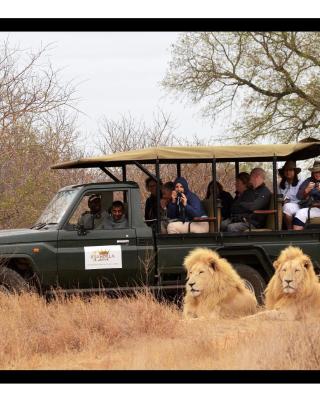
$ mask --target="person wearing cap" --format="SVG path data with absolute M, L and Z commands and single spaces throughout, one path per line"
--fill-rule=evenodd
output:
M 293 229 L 293 218 L 299 209 L 299 199 L 297 198 L 297 194 L 302 183 L 302 181 L 298 179 L 298 175 L 301 171 L 301 169 L 296 167 L 296 162 L 292 160 L 287 160 L 283 166 L 278 171 L 281 178 L 278 189 L 278 193 L 282 195 L 284 200 L 283 211 L 285 219 L 287 229 Z
M 178 177 L 174 183 L 175 190 L 172 191 L 172 197 L 167 206 L 167 214 L 169 219 L 173 219 L 176 220 L 168 223 L 167 230 L 168 234 L 188 233 L 190 224 L 190 232 L 195 233 L 205 233 L 209 232 L 209 222 L 195 222 L 189 223 L 196 217 L 207 217 L 202 207 L 199 197 L 194 193 L 189 190 L 188 182 L 182 177 Z
M 309 215 L 311 218 L 320 217 L 320 209 L 316 207 L 312 207 L 312 202 L 320 202 L 320 160 L 315 160 L 313 166 L 308 170 L 311 172 L 311 176 L 304 181 L 301 185 L 297 194 L 297 198 L 300 200 L 299 204 L 301 208 L 295 215 L 293 222 L 293 230 L 303 230 Z
M 101 211 L 101 196 L 96 194 L 92 194 L 88 199 L 88 206 L 91 211 L 85 211 L 80 217 L 78 221 L 78 225 L 84 227 L 84 229 L 101 229 L 103 222 L 107 216 L 106 211 Z

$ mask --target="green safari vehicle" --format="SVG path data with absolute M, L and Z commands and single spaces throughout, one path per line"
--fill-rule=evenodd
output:
M 100 168 L 111 179 L 107 182 L 93 183 L 69 186 L 60 189 L 32 227 L 24 229 L 0 230 L 0 290 L 6 292 L 34 289 L 43 294 L 49 294 L 58 288 L 68 293 L 115 293 L 133 291 L 146 286 L 156 293 L 181 294 L 185 283 L 183 260 L 190 250 L 198 246 L 211 248 L 230 261 L 261 303 L 264 290 L 274 271 L 272 264 L 282 249 L 289 245 L 297 245 L 312 258 L 315 268 L 319 270 L 320 252 L 320 225 L 312 224 L 309 229 L 294 231 L 282 229 L 282 204 L 277 192 L 277 162 L 288 160 L 304 160 L 316 157 L 320 154 L 320 142 L 290 144 L 186 147 L 158 147 L 66 162 L 52 166 L 53 169 L 86 168 Z M 242 162 L 271 162 L 273 172 L 273 194 L 269 209 L 264 211 L 268 216 L 266 229 L 252 229 L 238 233 L 220 232 L 220 209 L 215 186 L 210 200 L 206 207 L 210 228 L 208 233 L 161 234 L 160 201 L 160 166 L 164 164 L 176 164 L 176 175 L 181 176 L 184 165 L 206 163 L 211 165 L 212 176 L 204 177 L 204 181 L 216 180 L 217 163 L 234 163 L 235 174 L 239 173 Z M 94 194 L 100 196 L 103 210 L 107 210 L 115 199 L 124 202 L 128 225 L 120 229 L 91 229 L 78 222 L 80 217 L 87 208 L 88 198 Z M 138 184 L 126 179 L 127 165 L 133 165 L 158 182 L 157 189 L 158 214 L 156 219 L 146 224 L 141 209 L 141 196 Z M 113 168 L 118 168 L 122 175 L 122 179 L 117 178 Z

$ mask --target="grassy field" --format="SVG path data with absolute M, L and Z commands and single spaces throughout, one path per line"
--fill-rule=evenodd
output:
M 320 325 L 313 322 L 254 321 L 232 320 L 217 321 L 201 320 L 184 321 L 180 311 L 172 304 L 160 304 L 147 294 L 141 294 L 134 298 L 123 298 L 115 300 L 100 296 L 84 300 L 78 297 L 47 302 L 35 295 L 7 296 L 3 294 L 0 297 L 0 343 L 2 354 L 0 361 L 0 369 L 205 369 L 320 369 Z

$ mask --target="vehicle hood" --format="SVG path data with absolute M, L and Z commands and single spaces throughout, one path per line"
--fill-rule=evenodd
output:
M 27 228 L 21 229 L 12 229 L 0 230 L 0 244 L 15 244 L 35 242 L 41 242 L 49 240 L 56 240 L 58 232 L 57 230 L 38 230 Z

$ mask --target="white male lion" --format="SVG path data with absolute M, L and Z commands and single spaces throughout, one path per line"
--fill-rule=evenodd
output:
M 260 315 L 277 319 L 299 319 L 307 317 L 320 317 L 320 285 L 317 277 L 314 271 L 313 265 L 309 257 L 303 253 L 300 248 L 290 246 L 280 252 L 278 259 L 273 264 L 275 268 L 275 273 L 269 282 L 266 289 L 265 306 L 268 311 L 263 312 L 256 315 L 258 317 Z
M 206 248 L 196 248 L 190 252 L 183 262 L 187 272 L 186 294 L 184 298 L 184 302 L 183 313 L 186 318 L 206 317 L 219 318 L 230 318 L 252 314 L 256 312 L 257 302 L 253 293 L 247 288 L 242 280 L 226 259 L 220 258 L 216 252 Z

